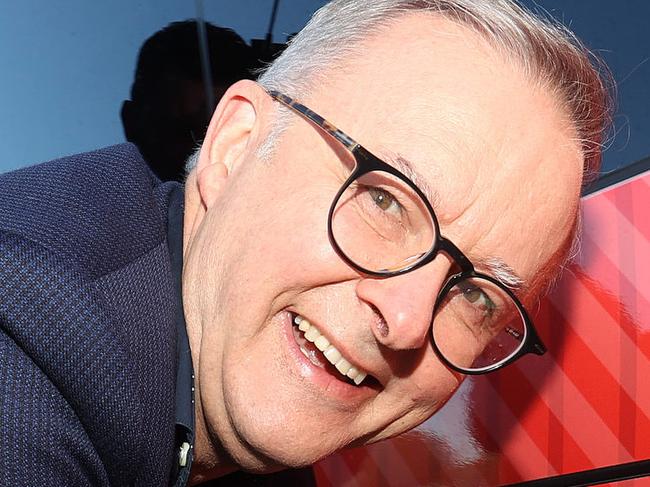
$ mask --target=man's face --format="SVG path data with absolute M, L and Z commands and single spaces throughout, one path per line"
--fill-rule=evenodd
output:
M 349 172 L 349 160 L 340 146 L 308 122 L 292 114 L 292 123 L 282 137 L 271 163 L 257 161 L 253 147 L 230 175 L 218 200 L 208 211 L 186 254 L 185 292 L 187 312 L 201 329 L 197 369 L 201 405 L 211 433 L 240 465 L 256 470 L 275 463 L 290 465 L 308 464 L 340 448 L 386 438 L 416 426 L 441 407 L 463 379 L 441 364 L 432 349 L 429 337 L 433 306 L 441 286 L 456 267 L 444 254 L 420 269 L 397 277 L 378 279 L 359 274 L 340 259 L 327 238 L 327 210 Z M 475 263 L 498 257 L 529 281 L 563 242 L 569 232 L 580 187 L 581 155 L 562 113 L 547 90 L 526 80 L 517 67 L 508 63 L 468 30 L 429 16 L 411 15 L 366 42 L 359 57 L 330 76 L 303 103 L 327 118 L 378 156 L 398 155 L 412 162 L 413 168 L 436 194 L 433 203 L 443 233 Z M 301 336 L 291 323 L 296 314 L 310 321 L 353 364 L 371 376 L 358 387 L 321 365 L 318 351 L 311 360 L 300 351 Z

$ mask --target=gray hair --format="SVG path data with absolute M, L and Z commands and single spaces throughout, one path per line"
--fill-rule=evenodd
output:
M 373 33 L 406 13 L 423 12 L 435 14 L 472 29 L 478 33 L 500 52 L 519 63 L 530 79 L 542 82 L 554 92 L 564 107 L 575 130 L 584 155 L 584 178 L 585 184 L 597 174 L 600 166 L 602 148 L 611 117 L 611 100 L 608 90 L 613 87 L 609 73 L 604 67 L 565 26 L 546 17 L 532 14 L 512 0 L 333 0 L 317 11 L 307 25 L 292 39 L 287 48 L 259 77 L 258 82 L 266 88 L 284 92 L 297 99 L 303 98 L 327 76 L 329 69 L 337 67 L 358 53 L 358 45 Z M 281 133 L 288 124 L 285 109 L 280 109 L 268 138 L 257 151 L 262 159 L 269 158 Z

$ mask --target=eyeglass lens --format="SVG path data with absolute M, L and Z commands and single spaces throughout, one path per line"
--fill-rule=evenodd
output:
M 400 270 L 410 266 L 430 250 L 436 240 L 435 227 L 431 216 L 424 203 L 414 190 L 402 180 L 384 171 L 371 171 L 357 178 L 345 188 L 336 202 L 332 215 L 332 233 L 341 251 L 351 260 L 364 269 L 374 272 L 383 272 Z
M 478 371 L 490 368 L 505 361 L 517 353 L 523 345 L 526 332 L 525 323 L 518 307 L 508 293 L 492 282 L 479 277 L 469 277 L 461 280 L 450 287 L 436 308 L 432 328 L 434 342 L 440 354 L 450 363 L 459 369 Z

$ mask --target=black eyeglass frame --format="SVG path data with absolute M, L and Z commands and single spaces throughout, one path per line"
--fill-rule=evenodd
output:
M 430 326 L 430 340 L 436 354 L 446 366 L 458 372 L 469 375 L 480 375 L 500 369 L 512 363 L 524 355 L 531 353 L 542 356 L 547 350 L 535 328 L 526 310 L 513 291 L 493 276 L 477 272 L 471 262 L 455 244 L 441 235 L 439 223 L 429 200 L 416 184 L 394 167 L 380 159 L 334 125 L 301 103 L 275 90 L 266 90 L 269 96 L 315 125 L 343 145 L 355 159 L 355 167 L 334 198 L 328 213 L 328 237 L 335 250 L 344 261 L 353 268 L 366 275 L 385 278 L 401 275 L 419 268 L 433 261 L 439 252 L 444 252 L 456 262 L 461 271 L 449 277 L 438 293 Z M 382 171 L 397 177 L 411 188 L 418 196 L 426 207 L 434 226 L 436 237 L 430 249 L 412 263 L 397 270 L 374 271 L 360 266 L 341 249 L 334 236 L 332 225 L 332 218 L 339 199 L 349 186 L 363 175 L 375 171 Z M 460 282 L 470 278 L 483 279 L 495 285 L 512 299 L 524 323 L 524 336 L 521 340 L 521 345 L 508 357 L 492 365 L 477 369 L 469 369 L 457 366 L 449 361 L 439 349 L 434 338 L 433 328 L 436 311 L 442 301 L 451 289 Z

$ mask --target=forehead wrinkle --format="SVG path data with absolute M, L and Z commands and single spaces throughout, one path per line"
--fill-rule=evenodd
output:
M 494 277 L 507 287 L 514 291 L 525 292 L 528 288 L 528 284 L 524 278 L 514 270 L 515 269 L 502 258 L 494 255 L 477 255 L 476 251 L 468 250 L 466 254 L 475 267 L 480 271 Z M 497 232 L 498 226 L 494 224 L 488 225 L 486 231 L 482 232 L 479 238 L 480 241 L 484 241 Z M 497 185 L 497 181 L 502 181 L 498 173 L 502 171 L 497 171 L 497 173 L 493 174 L 492 183 Z M 469 206 L 472 208 L 479 199 L 479 195 L 476 195 Z M 491 211 L 491 218 L 498 218 L 499 212 Z M 483 222 L 488 223 L 488 219 Z M 476 241 L 474 245 L 479 244 Z

